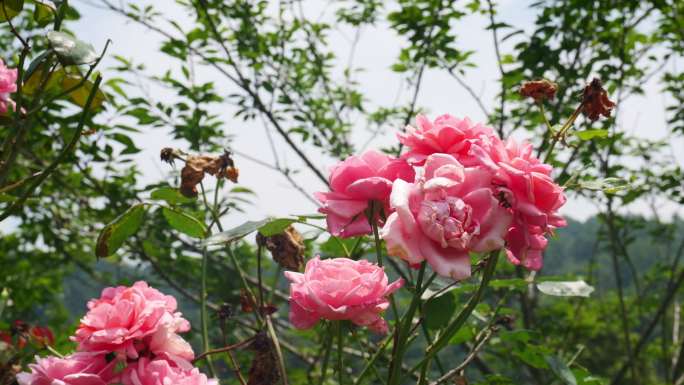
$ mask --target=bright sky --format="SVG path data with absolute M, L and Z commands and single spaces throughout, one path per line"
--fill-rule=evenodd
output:
M 91 6 L 96 0 L 77 0 L 76 5 L 82 13 L 82 19 L 72 27 L 78 36 L 100 49 L 109 37 L 114 41 L 109 54 L 117 54 L 145 64 L 150 73 L 159 74 L 176 67 L 177 63 L 158 53 L 161 39 L 158 35 L 113 13 Z M 389 68 L 399 53 L 400 42 L 384 21 L 375 27 L 363 30 L 354 57 L 355 65 L 365 70 L 357 75 L 362 91 L 372 105 L 392 105 L 395 100 L 408 100 L 411 92 Z M 240 223 L 247 219 L 261 219 L 265 216 L 311 213 L 317 208 L 300 193 L 290 186 L 281 174 L 241 157 L 236 157 L 240 173 L 240 184 L 253 189 L 258 195 L 255 206 L 247 210 L 247 214 L 233 215 L 225 221 L 227 225 Z M 498 71 L 490 32 L 484 29 L 488 21 L 482 16 L 470 16 L 454 27 L 462 48 L 476 50 L 474 60 L 479 66 L 468 72 L 465 81 L 480 94 L 487 108 L 493 108 L 498 87 Z M 418 105 L 427 109 L 431 117 L 447 112 L 457 116 L 468 116 L 477 121 L 484 121 L 484 116 L 472 98 L 447 74 L 428 72 L 418 98 Z M 665 134 L 664 97 L 660 95 L 658 82 L 652 80 L 646 87 L 646 95 L 626 100 L 618 123 L 623 130 L 650 138 L 662 138 Z M 273 155 L 268 145 L 264 128 L 260 122 L 246 123 L 233 117 L 233 108 L 227 105 L 221 114 L 224 119 L 226 133 L 233 137 L 232 148 L 273 164 Z M 144 150 L 136 159 L 146 181 L 150 183 L 161 180 L 170 169 L 159 162 L 159 147 L 169 146 L 186 147 L 181 143 L 171 141 L 168 129 L 144 129 L 136 138 L 136 144 Z M 531 1 L 501 1 L 499 18 L 508 23 L 528 30 L 533 27 L 534 12 L 525 5 Z M 331 45 L 343 64 L 347 64 L 353 32 L 336 30 L 330 36 Z M 596 209 L 592 203 L 571 196 L 562 211 L 573 218 L 582 219 L 594 214 Z M 179 21 L 182 26 L 190 26 L 188 17 L 172 0 L 154 0 L 156 9 Z M 198 81 L 215 80 L 217 89 L 226 96 L 235 88 L 211 69 L 199 68 L 197 72 Z M 302 164 L 281 139 L 274 135 L 281 162 L 292 168 L 301 168 Z M 335 162 L 311 146 L 303 146 L 307 154 L 325 172 Z M 309 193 L 325 187 L 309 172 L 304 171 L 295 178 Z M 398 127 L 387 127 L 384 133 L 373 140 L 369 147 L 375 147 L 390 143 Z M 306 14 L 318 17 L 327 1 L 307 1 Z M 358 148 L 368 140 L 371 134 L 360 127 L 353 138 Z M 646 203 L 639 202 L 629 206 L 631 211 L 649 213 Z M 680 150 L 677 155 L 680 164 L 684 164 L 684 142 L 678 141 L 672 145 Z M 669 203 L 660 210 L 669 214 L 681 209 Z M 109 72 L 106 68 L 115 62 L 109 58 L 101 65 L 105 78 Z M 511 52 L 508 45 L 503 45 L 503 52 Z

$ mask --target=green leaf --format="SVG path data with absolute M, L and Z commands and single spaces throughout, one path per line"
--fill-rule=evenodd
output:
M 271 220 L 267 223 L 260 227 L 259 227 L 258 231 L 264 236 L 270 236 L 282 233 L 285 229 L 293 223 L 297 221 L 296 219 L 288 218 L 276 218 Z
M 230 243 L 258 230 L 262 226 L 268 223 L 271 220 L 267 219 L 266 220 L 256 221 L 248 221 L 239 226 L 223 232 L 212 235 L 205 240 L 203 244 L 205 246 L 217 245 Z
M 528 282 L 523 279 L 519 278 L 514 278 L 510 279 L 505 279 L 491 280 L 489 286 L 495 289 L 505 288 L 514 289 L 523 289 L 527 288 Z
M 537 287 L 541 293 L 553 296 L 572 297 L 589 297 L 594 290 L 594 288 L 582 280 L 577 281 L 549 281 L 537 283 Z
M 145 204 L 138 204 L 131 207 L 125 212 L 104 227 L 100 233 L 97 240 L 95 253 L 97 257 L 103 258 L 114 254 L 121 246 L 125 240 L 137 232 L 142 223 L 146 209 Z
M 0 0 L 0 21 L 4 21 L 11 20 L 21 12 L 23 8 L 24 2 L 23 0 Z
M 172 205 L 196 202 L 196 198 L 192 198 L 186 197 L 179 192 L 179 190 L 171 187 L 161 187 L 151 191 L 150 195 L 151 199 L 156 200 L 162 200 Z
M 63 65 L 69 65 L 92 64 L 97 61 L 98 56 L 91 44 L 83 42 L 65 33 L 57 31 L 50 31 L 47 35 L 50 45 L 56 53 Z
M 575 131 L 575 135 L 581 140 L 586 140 L 584 141 L 590 140 L 596 138 L 603 138 L 608 136 L 609 135 L 609 131 L 604 129 L 587 129 L 589 130 Z
M 196 238 L 202 238 L 206 237 L 207 230 L 204 224 L 194 217 L 182 211 L 167 207 L 163 207 L 162 210 L 163 215 L 171 227 L 189 236 Z
M 80 86 L 69 94 L 71 101 L 81 107 L 85 107 L 86 102 L 94 84 L 89 80 L 83 81 L 83 79 L 79 77 L 67 76 L 62 81 L 62 87 L 65 91 L 77 86 Z M 94 109 L 100 108 L 105 100 L 105 95 L 101 89 L 98 89 L 90 107 Z
M 473 328 L 468 325 L 464 325 L 451 339 L 448 343 L 455 345 L 460 345 L 474 338 L 476 334 Z
M 454 296 L 451 292 L 447 292 L 439 296 L 433 298 L 427 301 L 424 306 L 424 314 L 429 314 L 429 317 L 425 317 L 426 326 L 430 329 L 434 330 L 439 329 L 447 325 L 449 321 L 453 316 L 456 309 L 456 301 Z
M 358 237 L 342 239 L 331 235 L 325 242 L 319 244 L 320 252 L 327 256 L 338 257 L 346 255 L 347 252 L 351 252 L 355 245 L 358 240 Z
M 55 10 L 53 6 L 46 3 L 36 2 L 33 17 L 36 22 L 40 27 L 44 27 L 48 25 L 52 21 Z
M 568 385 L 577 385 L 577 381 L 574 374 L 569 368 L 565 362 L 558 357 L 549 355 L 545 357 L 545 359 L 551 369 L 558 378 Z
M 607 194 L 614 194 L 620 191 L 626 190 L 631 187 L 630 183 L 620 178 L 610 177 L 600 180 L 593 180 L 579 181 L 578 184 L 579 188 L 588 190 L 599 191 L 603 191 Z

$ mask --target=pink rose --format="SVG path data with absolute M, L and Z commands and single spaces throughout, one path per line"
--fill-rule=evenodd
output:
M 514 215 L 514 225 L 506 239 L 509 259 L 515 264 L 522 264 L 529 269 L 539 270 L 542 266 L 542 252 L 547 243 L 543 235 L 566 225 L 566 220 L 557 212 L 566 201 L 563 189 L 551 178 L 552 166 L 543 163 L 533 155 L 533 146 L 528 142 L 519 143 L 513 139 L 509 139 L 505 142 L 497 140 L 487 146 L 473 146 L 471 152 L 495 173 L 494 182 L 497 186 L 497 194 L 501 194 L 506 206 L 511 208 Z
M 492 190 L 492 173 L 483 167 L 465 167 L 449 154 L 434 154 L 427 157 L 425 164 L 424 176 L 412 184 L 401 180 L 395 181 L 390 200 L 391 205 L 396 211 L 391 214 L 381 232 L 381 236 L 387 243 L 388 252 L 404 259 L 414 266 L 426 260 L 436 273 L 458 280 L 470 277 L 471 268 L 469 252 L 488 252 L 504 247 L 504 237 L 512 219 L 510 212 L 502 206 Z
M 17 380 L 20 385 L 105 385 L 111 383 L 115 378 L 114 370 L 115 361 L 108 363 L 103 352 L 98 353 L 82 352 L 78 352 L 71 355 L 61 358 L 50 356 L 44 358 L 36 357 L 36 363 L 29 365 L 31 372 L 25 372 L 17 374 Z
M 447 114 L 437 117 L 433 123 L 423 115 L 417 115 L 416 120 L 417 128 L 407 126 L 405 132 L 397 134 L 399 141 L 409 149 L 402 157 L 411 164 L 422 165 L 428 156 L 437 153 L 443 153 L 452 155 L 465 166 L 472 166 L 476 164 L 469 152 L 472 142 L 488 141 L 497 136 L 491 128 L 478 123 L 474 124 L 467 118 L 459 119 Z
M 147 358 L 141 358 L 136 362 L 131 364 L 122 372 L 121 381 L 123 385 L 218 385 L 218 381 L 214 379 L 209 379 L 196 368 L 182 368 L 169 361 L 157 359 L 151 361 Z
M 286 270 L 285 275 L 290 282 L 290 321 L 297 329 L 307 329 L 313 327 L 321 318 L 331 320 L 348 320 L 360 326 L 365 326 L 375 332 L 383 334 L 387 332 L 387 323 L 380 315 L 390 305 L 387 297 L 403 285 L 403 280 L 399 279 L 389 285 L 387 276 L 382 268 L 365 260 L 356 261 L 344 258 L 338 258 L 322 260 L 317 256 L 307 262 L 304 274 Z
M 175 333 L 190 330 L 190 324 L 176 311 L 177 305 L 176 300 L 171 296 L 164 295 L 159 291 L 148 286 L 146 282 L 140 281 L 129 287 L 122 286 L 105 288 L 102 292 L 101 298 L 89 301 L 87 314 L 82 318 L 73 340 L 79 342 L 79 350 L 116 352 L 134 359 L 138 357 L 140 351 L 149 351 L 157 355 L 164 355 L 171 359 L 179 359 L 192 360 L 194 354 L 190 345 Z
M 406 162 L 375 151 L 368 151 L 359 156 L 351 156 L 333 167 L 330 176 L 330 186 L 331 192 L 319 192 L 314 195 L 324 206 L 318 211 L 325 214 L 329 231 L 335 236 L 348 237 L 371 233 L 371 226 L 366 217 L 365 211 L 369 205 L 369 201 L 377 201 L 386 211 L 393 181 L 397 179 L 413 180 L 415 172 Z
M 18 73 L 17 69 L 10 69 L 5 66 L 4 62 L 0 58 L 0 114 L 4 114 L 7 110 L 10 104 L 14 109 L 14 102 L 10 99 L 9 95 L 17 91 L 17 87 L 16 85 Z
M 514 224 L 509 230 L 506 237 L 506 251 L 508 259 L 514 264 L 519 265 L 531 270 L 538 270 L 542 268 L 543 264 L 543 251 L 546 247 L 548 242 L 544 235 L 544 232 L 538 226 L 526 226 L 518 224 Z

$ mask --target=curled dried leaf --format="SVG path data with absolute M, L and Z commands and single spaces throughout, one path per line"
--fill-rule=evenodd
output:
M 611 111 L 616 104 L 610 100 L 609 100 L 607 91 L 603 88 L 602 83 L 599 78 L 595 78 L 583 89 L 582 111 L 585 116 L 592 121 L 597 121 L 602 114 L 605 118 L 610 117 Z
M 556 92 L 558 87 L 556 83 L 546 79 L 539 80 L 524 82 L 520 90 L 520 94 L 525 97 L 529 97 L 534 99 L 537 103 L 544 100 L 550 100 L 554 99 Z
M 274 259 L 279 265 L 287 270 L 295 271 L 299 271 L 303 268 L 304 260 L 304 254 L 305 248 L 301 234 L 291 225 L 283 232 L 270 236 L 264 236 L 257 232 L 257 243 L 267 248 L 271 253 Z

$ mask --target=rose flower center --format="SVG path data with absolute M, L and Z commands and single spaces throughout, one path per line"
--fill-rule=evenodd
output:
M 449 247 L 465 249 L 473 237 L 479 234 L 479 223 L 473 219 L 472 212 L 472 208 L 462 200 L 456 197 L 447 197 L 443 200 L 435 201 L 422 201 L 419 209 L 418 216 L 418 222 L 423 232 L 431 239 L 437 242 L 444 248 Z

